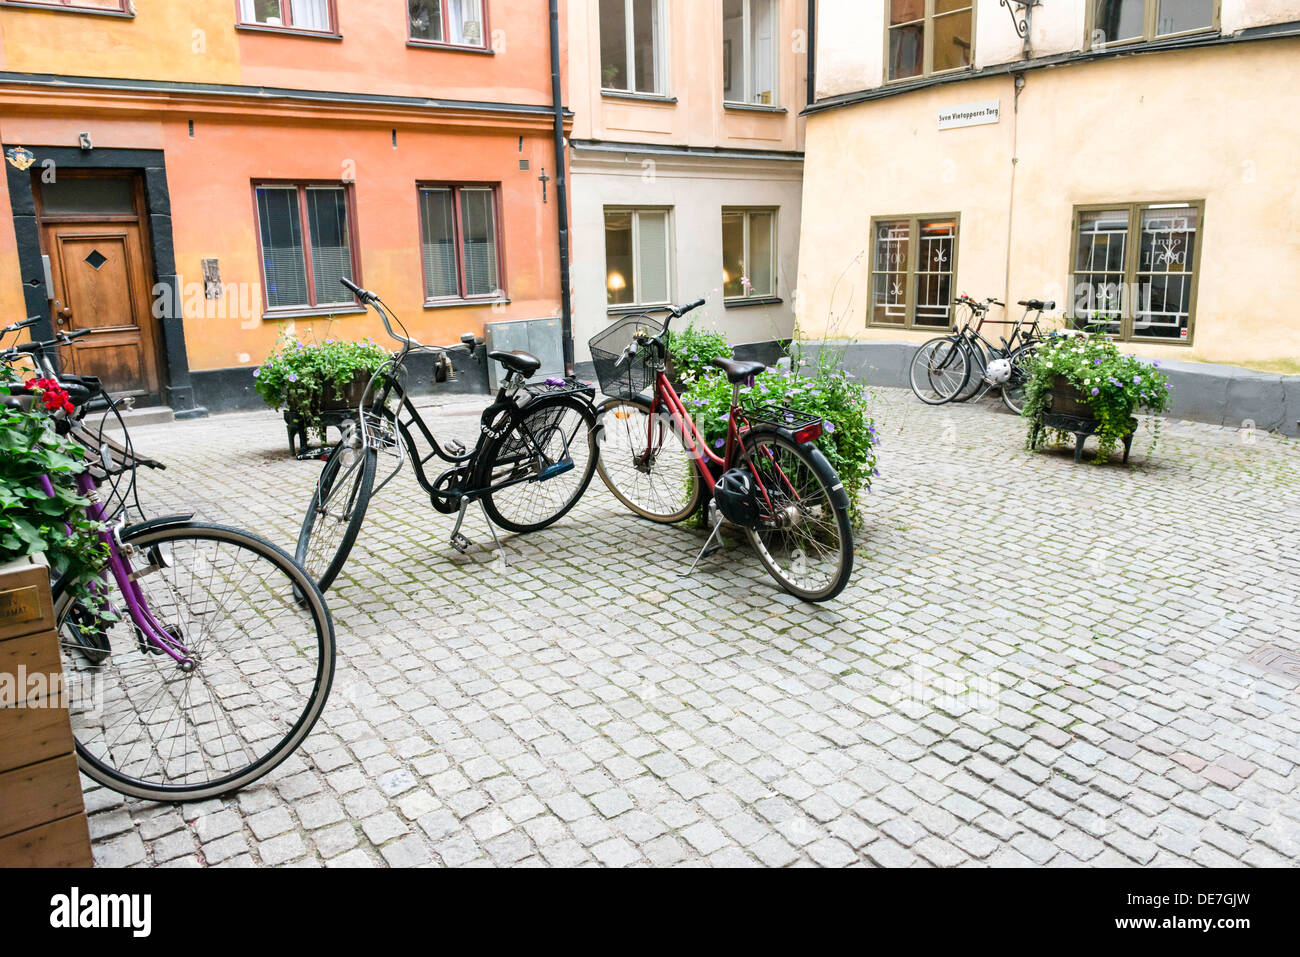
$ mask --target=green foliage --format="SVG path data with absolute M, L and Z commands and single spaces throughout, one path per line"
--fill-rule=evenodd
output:
M 324 435 L 324 430 L 319 418 L 324 402 L 342 400 L 353 380 L 360 376 L 371 377 L 390 357 L 389 353 L 370 338 L 361 342 L 327 339 L 322 343 L 304 342 L 286 335 L 280 338 L 276 349 L 254 373 L 257 391 L 268 404 L 278 410 L 284 408 Z
M 859 492 L 868 489 L 875 474 L 877 433 L 869 407 L 870 393 L 843 366 L 843 353 L 823 345 L 815 359 L 809 359 L 803 345 L 797 341 L 790 347 L 791 371 L 770 370 L 757 376 L 754 388 L 741 393 L 741 410 L 751 412 L 759 406 L 772 405 L 790 408 L 823 418 L 825 433 L 816 443 L 838 474 L 849 494 L 851 517 L 855 528 L 862 524 L 858 501 Z M 721 449 L 727 433 L 727 419 L 732 398 L 732 386 L 719 370 L 710 370 L 692 384 L 682 399 L 710 445 Z
M 705 375 L 713 372 L 712 362 L 717 357 L 732 357 L 732 350 L 723 334 L 712 330 L 700 329 L 693 320 L 685 330 L 670 332 L 668 361 L 674 380 L 682 387 L 688 387 Z
M 103 524 L 91 521 L 84 512 L 89 502 L 77 492 L 73 481 L 85 468 L 83 447 L 55 433 L 51 416 L 37 400 L 26 410 L 0 406 L 0 564 L 42 552 L 55 577 L 67 576 L 72 594 L 93 607 L 100 602 L 89 590 L 108 560 L 107 546 L 100 540 Z M 55 492 L 52 498 L 41 486 L 42 475 L 49 476 Z M 0 382 L 0 394 L 7 395 L 18 382 Z
M 1158 368 L 1159 363 L 1120 353 L 1118 346 L 1104 332 L 1095 331 L 1084 334 L 1053 335 L 1042 341 L 1029 361 L 1025 403 L 1022 414 L 1028 419 L 1030 448 L 1034 448 L 1035 422 L 1045 407 L 1047 395 L 1059 375 L 1082 393 L 1099 425 L 1097 433 L 1099 445 L 1095 463 L 1104 463 L 1130 429 L 1132 417 L 1139 411 L 1147 413 L 1153 434 L 1153 450 L 1159 439 L 1159 414 L 1170 408 L 1172 386 Z M 1041 446 L 1045 436 L 1039 434 L 1037 445 Z

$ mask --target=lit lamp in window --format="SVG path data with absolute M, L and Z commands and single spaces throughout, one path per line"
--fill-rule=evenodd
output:
M 610 292 L 617 293 L 621 292 L 626 289 L 626 281 L 622 274 L 617 272 L 613 272 L 609 274 L 607 281 L 607 288 Z

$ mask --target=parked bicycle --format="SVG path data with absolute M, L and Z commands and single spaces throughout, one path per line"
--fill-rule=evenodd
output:
M 51 341 L 14 346 L 0 354 L 7 366 L 30 361 L 43 378 L 56 380 L 74 409 L 51 412 L 55 430 L 85 447 L 87 468 L 75 478 L 76 490 L 87 499 L 86 517 L 102 525 L 108 563 L 99 581 L 76 593 L 66 578 L 53 584 L 53 605 L 77 756 L 83 773 L 107 787 L 137 798 L 172 802 L 201 800 L 238 790 L 277 767 L 301 744 L 321 714 L 331 687 L 335 665 L 334 626 L 320 590 L 286 553 L 258 536 L 234 528 L 194 522 L 190 513 L 128 523 L 129 513 L 141 513 L 135 477 L 138 468 L 163 469 L 163 464 L 136 453 L 119 408 L 97 379 L 58 372 L 49 351 L 84 334 L 80 330 Z M 12 407 L 29 408 L 37 393 L 18 382 L 1 398 Z M 105 434 L 108 417 L 116 418 L 120 442 Z M 29 320 L 4 328 L 4 335 L 36 323 Z M 103 409 L 103 418 L 88 424 L 88 412 Z M 42 487 L 53 496 L 54 481 L 43 475 Z
M 481 415 L 479 440 L 471 451 L 456 439 L 440 443 L 412 401 L 406 387 L 408 358 L 419 352 L 431 353 L 443 367 L 450 365 L 449 347 L 428 347 L 415 340 L 377 295 L 344 278 L 340 281 L 363 303 L 378 312 L 386 331 L 403 346 L 370 380 L 354 421 L 345 425 L 342 439 L 329 455 L 305 515 L 295 555 L 325 592 L 345 565 L 373 497 L 395 478 L 407 459 L 436 511 L 457 515 L 450 545 L 463 554 L 473 545 L 461 532 L 468 508 L 476 502 L 482 508 L 499 554 L 505 559 L 494 525 L 519 534 L 546 529 L 570 511 L 588 488 L 598 456 L 593 386 L 573 378 L 528 382 L 540 370 L 541 360 L 525 352 L 491 352 L 488 358 L 501 364 L 508 373 L 493 402 Z M 436 458 L 451 466 L 434 479 L 425 468 Z M 472 355 L 479 343 L 472 334 L 462 337 L 462 347 Z M 377 487 L 375 481 L 381 455 L 391 467 Z M 417 434 L 429 449 L 426 453 L 417 442 Z
M 706 493 L 713 531 L 690 571 L 713 549 L 725 524 L 743 530 L 770 574 L 787 592 L 806 601 L 826 601 L 838 595 L 850 580 L 854 559 L 847 494 L 836 472 L 813 443 L 822 433 L 822 419 L 795 410 L 766 406 L 750 413 L 741 410 L 741 386 L 766 369 L 762 363 L 718 358 L 713 361 L 734 387 L 722 455 L 709 448 L 666 374 L 670 323 L 705 304 L 703 299 L 672 310 L 664 321 L 644 315 L 627 318 L 594 337 L 589 344 L 602 390 L 610 398 L 599 408 L 602 449 L 598 467 L 609 490 L 635 514 L 659 523 L 677 523 L 700 511 Z
M 968 314 L 966 321 L 952 333 L 931 340 L 922 345 L 913 358 L 909 376 L 914 394 L 928 404 L 935 405 L 981 398 L 993 388 L 998 388 L 1003 402 L 1017 416 L 1023 407 L 1028 359 L 1041 336 L 1042 313 L 1055 308 L 1055 302 L 1036 300 L 1018 302 L 1026 310 L 1018 320 L 989 320 L 988 315 L 992 307 L 1004 307 L 1003 303 L 993 297 L 980 302 L 963 295 L 954 300 L 954 309 L 964 308 Z M 1000 337 L 997 345 L 984 335 L 984 325 L 1011 325 L 1010 337 Z

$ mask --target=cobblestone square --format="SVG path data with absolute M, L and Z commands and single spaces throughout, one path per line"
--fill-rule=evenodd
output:
M 835 603 L 809 607 L 783 595 L 741 541 L 680 578 L 704 540 L 702 531 L 645 524 L 625 511 L 596 478 L 581 505 L 554 528 L 526 539 L 504 538 L 510 566 L 494 561 L 480 511 L 465 528 L 477 546 L 463 557 L 448 546 L 453 521 L 432 511 L 407 470 L 374 501 L 348 566 L 328 596 L 337 627 L 339 667 L 327 710 L 302 749 L 268 777 L 234 797 L 175 808 L 129 800 L 98 787 L 86 793 L 97 864 L 108 866 L 636 866 L 1167 866 L 1291 865 L 1300 849 L 1300 680 L 1275 666 L 1300 652 L 1300 452 L 1292 439 L 1168 421 L 1151 460 L 1140 435 L 1133 468 L 1074 465 L 1068 454 L 1028 454 L 1021 423 L 991 406 L 928 409 L 901 391 L 880 390 L 876 403 L 882 474 L 865 502 L 853 583 Z M 141 475 L 141 498 L 151 515 L 182 511 L 257 531 L 291 551 L 319 465 L 289 460 L 280 417 L 257 412 L 134 429 L 135 445 L 170 468 Z M 433 419 L 446 433 L 472 439 L 484 399 L 449 402 Z

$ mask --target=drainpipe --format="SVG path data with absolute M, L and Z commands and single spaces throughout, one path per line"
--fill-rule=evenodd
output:
M 818 0 L 809 0 L 807 35 L 808 39 L 807 66 L 807 105 L 813 105 L 816 101 L 816 64 L 817 42 L 817 8 Z
M 574 375 L 574 348 L 572 318 L 569 218 L 564 124 L 564 110 L 562 96 L 558 0 L 550 0 L 550 42 L 556 171 L 555 180 L 558 209 L 558 231 L 560 262 L 563 355 L 566 375 Z

